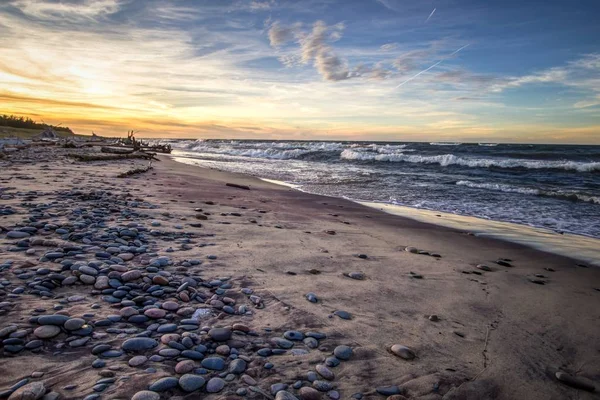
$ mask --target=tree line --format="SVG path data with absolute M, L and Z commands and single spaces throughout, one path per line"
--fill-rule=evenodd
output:
M 30 129 L 42 129 L 51 128 L 57 131 L 66 132 L 72 134 L 74 133 L 69 127 L 56 126 L 44 123 L 40 123 L 35 121 L 28 117 L 17 116 L 13 115 L 0 115 L 0 126 L 4 126 L 8 127 Z

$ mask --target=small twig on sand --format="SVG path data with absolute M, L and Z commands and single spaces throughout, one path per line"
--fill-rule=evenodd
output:
M 135 168 L 119 174 L 116 176 L 119 178 L 123 178 L 142 173 L 149 171 L 152 167 L 151 164 L 147 166 L 139 168 Z

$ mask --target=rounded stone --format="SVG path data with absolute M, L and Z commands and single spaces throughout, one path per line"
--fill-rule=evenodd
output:
M 304 335 L 302 332 L 296 331 L 286 331 L 283 336 L 284 336 L 285 339 L 295 341 L 300 341 L 304 339 Z
M 45 386 L 43 382 L 33 382 L 19 388 L 10 395 L 9 400 L 37 400 L 41 398 L 45 395 L 46 390 Z
M 394 344 L 396 345 L 391 346 L 390 351 L 395 355 L 402 358 L 407 360 L 411 360 L 415 358 L 415 354 L 413 350 L 405 346 L 398 344 Z
M 80 329 L 84 326 L 86 322 L 84 319 L 78 318 L 72 318 L 68 320 L 64 323 L 64 328 L 70 331 L 72 331 Z
M 137 367 L 142 365 L 149 359 L 145 356 L 139 355 L 141 356 L 135 356 L 130 359 L 128 363 L 130 367 Z
M 181 374 L 185 374 L 192 371 L 197 367 L 196 363 L 192 360 L 183 360 L 176 364 L 175 368 L 174 369 L 176 373 Z
M 214 328 L 209 330 L 208 334 L 213 340 L 218 341 L 226 341 L 230 339 L 231 338 L 232 330 L 229 328 Z
M 299 400 L 294 395 L 284 390 L 282 390 L 278 392 L 277 393 L 275 397 L 275 400 Z
M 61 331 L 60 327 L 53 325 L 44 325 L 35 329 L 33 333 L 37 337 L 41 339 L 48 339 L 57 336 Z
M 203 359 L 201 363 L 202 367 L 212 370 L 222 371 L 225 367 L 225 363 L 223 359 L 216 357 L 210 357 Z
M 186 392 L 192 392 L 199 389 L 204 385 L 206 381 L 202 376 L 191 374 L 186 374 L 179 378 L 179 387 Z
M 144 390 L 136 393 L 134 395 L 131 399 L 132 400 L 160 400 L 160 394 L 153 391 Z
M 151 338 L 138 337 L 132 338 L 127 340 L 123 343 L 121 348 L 125 351 L 133 351 L 131 352 L 140 351 L 145 351 L 153 348 L 158 346 L 158 342 Z
M 219 392 L 223 389 L 225 385 L 225 381 L 224 380 L 220 378 L 215 377 L 211 379 L 207 383 L 206 387 L 206 391 L 209 393 L 215 393 Z
M 313 388 L 309 387 L 301 387 L 299 391 L 300 398 L 303 400 L 320 400 L 322 396 L 320 392 Z
M 177 387 L 179 382 L 177 378 L 171 377 L 165 377 L 156 381 L 149 386 L 149 390 L 156 392 L 161 392 Z
M 340 345 L 335 348 L 333 353 L 338 359 L 343 360 L 349 360 L 353 353 L 352 349 L 348 346 L 344 345 Z
M 150 318 L 157 319 L 164 318 L 166 314 L 166 310 L 156 308 L 152 308 L 145 311 L 144 314 L 145 315 Z
M 315 368 L 316 368 L 317 373 L 327 380 L 333 380 L 336 378 L 335 377 L 334 373 L 325 366 L 321 364 L 317 364 Z

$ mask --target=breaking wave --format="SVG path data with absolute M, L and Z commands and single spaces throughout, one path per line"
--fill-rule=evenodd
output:
M 456 185 L 479 189 L 509 193 L 516 193 L 546 197 L 558 198 L 573 201 L 578 201 L 596 204 L 600 204 L 600 198 L 579 193 L 573 192 L 569 192 L 553 191 L 509 185 L 508 184 L 486 183 L 482 183 L 465 180 L 456 181 Z
M 476 168 L 511 168 L 515 169 L 519 168 L 524 169 L 555 169 L 571 171 L 588 172 L 600 171 L 600 162 L 582 162 L 555 160 L 503 159 L 471 158 L 460 157 L 450 154 L 428 156 L 405 154 L 377 154 L 355 151 L 346 149 L 341 153 L 340 158 L 347 160 L 376 161 L 385 162 L 403 162 L 433 164 L 438 164 L 444 167 L 452 165 L 457 165 Z

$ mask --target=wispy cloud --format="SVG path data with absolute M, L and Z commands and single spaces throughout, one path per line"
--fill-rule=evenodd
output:
M 436 8 L 434 8 L 429 15 L 425 21 L 426 24 L 429 21 L 436 11 Z

